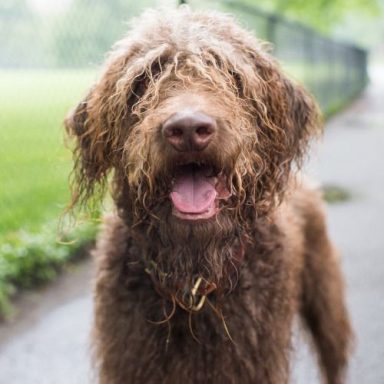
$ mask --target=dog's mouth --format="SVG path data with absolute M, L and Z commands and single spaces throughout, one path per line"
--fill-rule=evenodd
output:
M 228 199 L 231 193 L 227 185 L 227 179 L 223 172 L 217 171 L 214 166 L 208 164 L 203 162 L 192 162 L 177 166 L 174 175 L 170 197 L 172 204 L 172 214 L 177 217 L 184 220 L 204 220 L 212 218 L 219 212 L 220 208 L 219 201 Z

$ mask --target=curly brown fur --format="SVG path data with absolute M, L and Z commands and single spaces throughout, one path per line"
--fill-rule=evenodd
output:
M 95 348 L 101 383 L 263 383 L 279 384 L 288 382 L 292 317 L 299 311 L 313 336 L 327 383 L 342 383 L 346 366 L 351 332 L 343 300 L 343 283 L 332 247 L 327 237 L 319 196 L 294 180 L 294 172 L 299 169 L 311 138 L 320 132 L 319 114 L 315 104 L 304 89 L 287 78 L 265 49 L 265 45 L 237 25 L 231 17 L 215 13 L 193 13 L 187 7 L 164 12 L 150 11 L 134 22 L 132 30 L 112 51 L 100 79 L 66 120 L 66 128 L 76 139 L 72 206 L 102 198 L 111 175 L 112 196 L 116 204 L 117 214 L 108 218 L 95 253 L 98 265 L 95 295 Z M 182 167 L 191 167 L 211 173 L 229 196 L 219 202 L 217 214 L 208 220 L 182 220 L 175 216 L 169 196 L 177 172 L 192 172 Z M 206 149 L 199 151 L 177 151 L 161 136 L 164 123 L 178 112 L 189 108 L 214 118 L 217 131 Z

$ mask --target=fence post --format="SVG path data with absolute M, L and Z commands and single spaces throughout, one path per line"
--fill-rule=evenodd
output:
M 276 43 L 276 26 L 278 19 L 278 17 L 274 14 L 272 14 L 268 16 L 267 21 L 266 35 L 269 42 Z

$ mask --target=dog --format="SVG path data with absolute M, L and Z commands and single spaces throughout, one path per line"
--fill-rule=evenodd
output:
M 312 97 L 299 85 L 288 78 L 268 52 L 268 46 L 238 25 L 231 16 L 213 12 L 194 12 L 185 6 L 174 10 L 148 11 L 133 21 L 131 31 L 112 49 L 100 78 L 65 121 L 66 129 L 75 142 L 72 207 L 99 203 L 109 188 L 116 209 L 106 219 L 95 252 L 97 267 L 95 290 L 94 353 L 100 384 L 143 383 L 239 383 L 280 384 L 289 382 L 292 330 L 293 322 L 297 313 L 314 341 L 325 383 L 339 384 L 344 382 L 353 333 L 344 301 L 344 285 L 337 254 L 328 237 L 321 194 L 302 181 L 298 174 L 310 143 L 322 131 L 319 111 Z

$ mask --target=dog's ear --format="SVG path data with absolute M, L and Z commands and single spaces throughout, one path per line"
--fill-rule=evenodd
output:
M 263 111 L 259 110 L 260 127 L 264 132 L 260 135 L 260 144 L 266 156 L 265 162 L 267 171 L 261 179 L 261 183 L 266 191 L 266 196 L 276 196 L 280 201 L 284 195 L 291 172 L 300 169 L 308 149 L 310 140 L 320 134 L 322 127 L 319 110 L 314 99 L 303 87 L 287 77 L 278 66 L 273 63 L 271 69 L 264 72 L 265 77 L 262 101 Z
M 303 87 L 292 80 L 286 75 L 273 58 L 257 49 L 249 49 L 247 59 L 248 61 L 243 72 L 238 72 L 240 83 L 240 93 L 249 103 L 254 120 L 255 136 L 252 154 L 254 164 L 252 168 L 255 170 L 254 181 L 254 187 L 257 200 L 265 205 L 265 212 L 269 212 L 269 207 L 282 199 L 292 172 L 300 168 L 308 148 L 310 140 L 321 132 L 322 125 L 319 110 L 314 99 Z
M 106 188 L 108 175 L 115 166 L 120 166 L 123 155 L 124 143 L 128 133 L 128 126 L 133 123 L 128 111 L 129 107 L 133 103 L 132 98 L 129 94 L 120 96 L 125 97 L 126 101 L 120 105 L 113 102 L 112 97 L 118 77 L 114 79 L 110 73 L 106 72 L 99 82 L 91 89 L 86 97 L 69 113 L 64 122 L 67 134 L 74 142 L 73 154 L 74 160 L 74 165 L 71 177 L 72 200 L 70 208 L 74 207 L 77 203 L 84 206 L 90 200 L 96 202 L 102 198 Z
M 84 204 L 92 197 L 101 197 L 105 189 L 108 174 L 113 168 L 121 170 L 125 167 L 122 163 L 126 154 L 125 144 L 131 127 L 138 122 L 142 113 L 134 109 L 145 93 L 150 83 L 161 70 L 161 63 L 167 59 L 168 46 L 164 45 L 154 48 L 143 54 L 138 48 L 133 40 L 123 40 L 121 46 L 117 45 L 116 52 L 112 52 L 105 66 L 104 73 L 82 102 L 69 114 L 65 121 L 65 126 L 69 136 L 75 138 L 74 159 L 75 163 L 72 180 L 72 206 L 77 203 Z
M 286 138 L 286 143 L 285 154 L 286 158 L 294 160 L 300 166 L 303 158 L 307 150 L 310 139 L 320 134 L 322 126 L 319 109 L 312 95 L 299 84 L 281 74 L 280 78 L 277 82 L 278 92 L 281 92 L 281 106 L 270 106 L 273 109 L 281 110 L 281 114 L 275 117 L 277 125 L 284 130 Z M 274 99 L 273 103 L 279 102 Z
M 73 149 L 74 159 L 74 165 L 71 182 L 72 192 L 72 205 L 78 203 L 85 203 L 91 196 L 95 195 L 96 190 L 102 192 L 108 172 L 111 167 L 111 157 L 110 159 L 111 147 L 107 137 L 108 126 L 100 127 L 95 119 L 91 117 L 90 100 L 92 99 L 94 90 L 91 90 L 85 99 L 78 104 L 69 114 L 65 119 L 64 123 L 68 136 L 74 139 L 75 144 Z
M 272 159 L 277 166 L 289 166 L 293 160 L 300 165 L 308 147 L 309 140 L 321 133 L 322 123 L 319 109 L 313 97 L 304 87 L 287 76 L 274 58 L 273 58 L 257 46 L 255 47 L 247 47 L 247 53 L 242 70 L 238 65 L 237 76 L 241 95 L 252 104 L 252 113 L 255 117 L 255 126 L 257 130 L 257 139 L 260 151 Z

